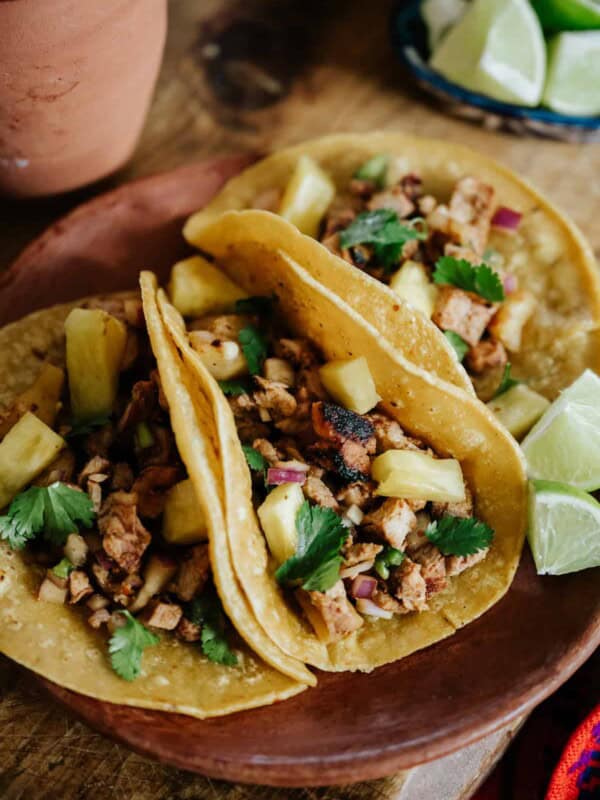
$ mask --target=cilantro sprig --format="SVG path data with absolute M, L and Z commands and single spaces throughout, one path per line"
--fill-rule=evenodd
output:
M 484 523 L 474 518 L 461 518 L 448 515 L 429 524 L 425 532 L 426 537 L 445 555 L 469 556 L 489 547 L 494 535 L 494 531 Z
M 128 681 L 132 681 L 140 674 L 142 656 L 145 649 L 159 643 L 159 637 L 150 631 L 126 610 L 116 611 L 126 619 L 125 625 L 116 629 L 109 641 L 109 651 L 112 667 L 121 678 Z
M 56 482 L 47 487 L 32 487 L 16 496 L 10 505 L 6 516 L 0 517 L 0 538 L 5 539 L 11 548 L 17 550 L 22 549 L 26 543 L 41 534 L 51 543 L 59 546 L 64 544 L 69 534 L 78 529 L 78 523 L 87 528 L 91 526 L 95 516 L 92 502 L 88 495 L 63 483 Z
M 226 636 L 226 619 L 220 601 L 216 592 L 205 592 L 202 596 L 194 598 L 188 606 L 186 612 L 186 617 L 195 624 L 201 626 L 201 646 L 204 654 L 210 661 L 228 666 L 235 666 L 238 662 L 238 658 L 229 646 Z
M 468 344 L 460 335 L 453 331 L 449 330 L 444 331 L 444 335 L 454 350 L 456 354 L 458 361 L 462 362 L 469 348 Z
M 512 377 L 511 372 L 512 366 L 509 361 L 505 366 L 500 383 L 494 395 L 495 398 L 503 394 L 513 387 L 523 382 Z
M 250 445 L 241 445 L 249 467 L 254 471 L 263 472 L 268 468 L 268 463 L 262 454 Z
M 296 515 L 296 528 L 298 536 L 295 555 L 285 561 L 276 572 L 276 580 L 283 585 L 301 585 L 306 591 L 327 591 L 338 581 L 342 559 L 340 550 L 348 535 L 348 531 L 343 524 L 341 517 L 331 509 L 311 504 L 305 500 Z
M 488 265 L 484 263 L 475 266 L 464 259 L 458 259 L 451 256 L 442 256 L 437 260 L 433 276 L 434 284 L 449 284 L 461 289 L 475 293 L 490 302 L 500 302 L 504 300 L 505 296 L 502 282 L 498 274 Z
M 260 373 L 263 363 L 267 355 L 267 344 L 262 334 L 255 326 L 250 325 L 243 328 L 238 335 L 238 340 L 248 365 L 249 372 L 253 375 Z
M 347 228 L 340 233 L 340 243 L 343 248 L 348 248 L 358 244 L 370 244 L 373 248 L 373 252 L 378 263 L 387 268 L 392 267 L 398 260 L 405 242 L 416 239 L 421 240 L 427 237 L 424 221 L 420 219 L 416 219 L 405 222 L 400 221 L 396 212 L 391 209 L 377 209 L 377 210 L 361 212 Z
M 374 156 L 362 164 L 356 171 L 353 177 L 362 180 L 371 181 L 378 189 L 382 189 L 385 185 L 386 178 L 389 161 L 389 156 L 385 154 L 379 154 Z
M 246 314 L 259 315 L 265 317 L 271 316 L 273 312 L 275 302 L 277 301 L 276 295 L 266 296 L 259 295 L 240 299 L 236 301 L 235 306 L 236 313 L 241 314 Z
M 234 397 L 249 393 L 250 388 L 247 382 L 239 379 L 232 379 L 228 380 L 222 380 L 218 382 L 221 389 L 225 395 Z

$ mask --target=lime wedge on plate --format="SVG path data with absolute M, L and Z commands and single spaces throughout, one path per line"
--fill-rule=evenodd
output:
M 591 495 L 561 483 L 545 481 L 532 481 L 530 485 L 529 528 L 528 537 L 538 574 L 547 574 L 558 575 L 593 567 L 600 566 L 600 504 Z
M 526 457 L 529 477 L 568 483 L 580 489 L 591 491 L 600 488 L 600 378 L 588 369 L 568 388 L 558 397 L 520 445 Z
M 542 23 L 545 30 L 554 31 L 600 29 L 600 2 L 596 0 L 532 0 L 532 4 Z
M 545 45 L 539 20 L 527 0 L 473 0 L 466 13 L 441 41 L 430 61 L 431 66 L 448 79 L 469 89 L 489 96 L 498 100 L 528 106 L 535 106 L 539 104 L 545 80 L 546 56 Z
M 558 34 L 548 45 L 548 68 L 546 84 L 543 97 L 543 103 L 558 113 L 580 116 L 592 116 L 600 114 L 600 30 Z
M 457 22 L 467 8 L 467 0 L 423 0 L 420 7 L 421 15 L 427 27 L 429 48 L 433 50 L 444 34 L 451 26 Z

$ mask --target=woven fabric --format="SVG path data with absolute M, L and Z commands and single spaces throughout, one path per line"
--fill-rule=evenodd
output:
M 569 740 L 560 760 L 552 776 L 545 800 L 592 800 L 592 798 L 600 798 L 600 704 L 594 710 L 576 730 Z

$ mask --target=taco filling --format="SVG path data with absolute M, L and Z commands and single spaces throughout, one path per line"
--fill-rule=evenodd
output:
M 8 509 L 0 520 L 0 537 L 14 550 L 20 550 L 39 578 L 37 592 L 42 618 L 44 603 L 78 606 L 91 628 L 106 632 L 112 668 L 125 680 L 133 680 L 140 672 L 143 649 L 158 643 L 158 630 L 200 649 L 209 660 L 230 666 L 238 662 L 228 643 L 225 618 L 212 582 L 206 529 L 191 484 L 177 450 L 165 398 L 146 329 L 141 299 L 135 298 L 90 301 L 70 311 L 64 323 L 66 370 L 44 362 L 35 383 L 16 398 L 0 419 L 0 507 Z
M 190 345 L 226 395 L 252 478 L 253 501 L 271 556 L 276 561 L 276 579 L 303 611 L 322 643 L 337 642 L 362 627 L 366 618 L 389 618 L 425 611 L 432 596 L 444 590 L 453 578 L 486 558 L 494 531 L 474 516 L 472 499 L 458 460 L 441 457 L 421 440 L 408 435 L 380 402 L 366 357 L 327 361 L 314 342 L 292 335 L 274 297 L 235 297 L 234 285 L 219 273 L 223 302 L 210 301 L 228 312 L 189 318 L 187 327 Z M 175 267 L 170 294 L 190 302 L 190 294 L 182 293 L 183 269 Z M 207 266 L 206 279 L 218 271 Z
M 385 154 L 373 157 L 359 167 L 343 191 L 338 191 L 326 173 L 308 156 L 302 157 L 284 192 L 256 198 L 253 207 L 270 207 L 318 239 L 336 255 L 385 284 L 432 320 L 444 333 L 470 375 L 482 385 L 496 387 L 509 362 L 509 355 L 520 352 L 525 325 L 536 311 L 536 300 L 532 293 L 519 286 L 516 276 L 505 270 L 503 256 L 489 245 L 492 227 L 509 235 L 519 227 L 521 214 L 496 204 L 494 187 L 473 175 L 466 175 L 456 182 L 449 197 L 442 198 L 424 190 L 422 178 L 414 172 L 394 175 L 399 169 Z M 308 204 L 306 194 L 309 186 L 316 187 Z M 316 212 L 308 220 L 306 212 L 307 204 Z

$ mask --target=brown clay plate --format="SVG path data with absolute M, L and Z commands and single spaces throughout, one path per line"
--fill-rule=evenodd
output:
M 182 768 L 229 780 L 291 786 L 321 785 L 371 779 L 445 755 L 480 738 L 534 707 L 569 677 L 600 643 L 600 569 L 558 578 L 536 576 L 528 551 L 525 555 L 508 595 L 484 616 L 441 643 L 369 674 L 319 674 L 319 686 L 281 704 L 209 721 L 103 703 L 44 682 L 49 692 L 96 729 L 140 751 Z M 173 261 L 187 251 L 179 231 L 184 217 L 207 201 L 227 177 L 239 170 L 248 159 L 232 158 L 206 162 L 126 185 L 75 210 L 30 245 L 1 280 L 0 325 L 32 310 L 92 293 L 134 287 L 139 268 L 151 268 L 164 279 Z

